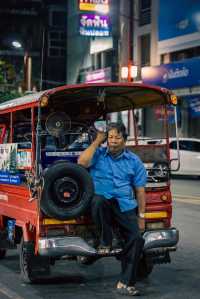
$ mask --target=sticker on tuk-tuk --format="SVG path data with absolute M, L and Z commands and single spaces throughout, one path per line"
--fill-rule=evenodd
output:
M 32 169 L 31 168 L 31 149 L 18 149 L 17 154 L 17 169 L 26 170 Z
M 17 143 L 12 143 L 8 144 L 0 144 L 0 171 L 15 171 L 17 166 Z
M 19 175 L 11 174 L 8 172 L 4 172 L 0 171 L 0 183 L 5 184 L 10 184 L 19 185 L 21 183 L 21 179 Z
M 15 173 L 19 170 L 27 170 L 31 169 L 31 165 L 32 159 L 31 155 L 32 153 L 31 149 L 27 148 L 28 149 L 22 149 L 18 148 L 18 144 L 16 143 L 11 143 L 9 144 L 0 144 L 0 171 L 7 172 Z

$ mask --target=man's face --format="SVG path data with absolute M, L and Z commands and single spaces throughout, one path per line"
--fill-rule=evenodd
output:
M 110 152 L 114 154 L 120 152 L 124 149 L 125 145 L 125 141 L 121 133 L 117 133 L 119 132 L 115 129 L 112 129 L 108 131 L 108 147 Z

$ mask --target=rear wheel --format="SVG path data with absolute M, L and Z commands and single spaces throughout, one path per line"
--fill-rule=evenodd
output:
M 20 246 L 20 263 L 21 277 L 24 282 L 28 283 L 32 283 L 36 282 L 42 277 L 46 276 L 50 274 L 50 265 L 49 258 L 37 256 L 34 253 L 34 243 L 30 241 L 26 242 L 24 242 L 23 238 L 22 238 Z
M 0 259 L 3 259 L 6 255 L 6 249 L 0 249 Z
M 84 214 L 87 210 L 94 193 L 94 188 L 92 179 L 87 171 L 82 166 L 72 163 L 66 162 L 62 162 L 51 166 L 46 172 L 44 178 L 44 186 L 42 194 L 41 205 L 41 209 L 47 216 L 61 220 L 65 220 L 72 219 L 79 216 Z

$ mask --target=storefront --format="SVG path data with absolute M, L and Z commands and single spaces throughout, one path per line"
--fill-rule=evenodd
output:
M 200 65 L 200 57 L 185 60 L 177 63 L 165 64 L 159 66 L 151 67 L 144 67 L 142 70 L 142 80 L 144 84 L 156 85 L 170 89 L 174 91 L 179 98 L 179 103 L 178 107 L 179 111 L 179 131 L 181 136 L 189 137 L 193 137 L 200 138 L 200 77 L 199 73 Z

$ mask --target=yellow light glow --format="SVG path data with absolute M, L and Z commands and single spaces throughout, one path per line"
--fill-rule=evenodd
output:
M 166 194 L 162 194 L 164 195 L 161 195 L 161 200 L 163 201 L 167 201 L 168 200 L 168 196 Z
M 150 219 L 166 218 L 167 218 L 167 212 L 165 211 L 160 211 L 158 212 L 146 212 L 145 214 L 145 218 Z
M 170 99 L 171 104 L 176 105 L 177 105 L 177 96 L 176 95 L 172 95 L 171 94 Z
M 72 219 L 73 220 L 64 220 L 64 221 L 53 219 L 44 219 L 43 222 L 44 225 L 51 225 L 66 224 L 76 224 L 76 220 Z
M 40 107 L 44 107 L 48 105 L 48 97 L 47 96 L 43 96 L 41 99 L 40 105 L 42 106 Z
M 85 3 L 80 3 L 79 8 L 80 10 L 91 11 L 100 12 L 98 13 L 107 14 L 109 11 L 109 5 L 107 4 L 101 4 Z

